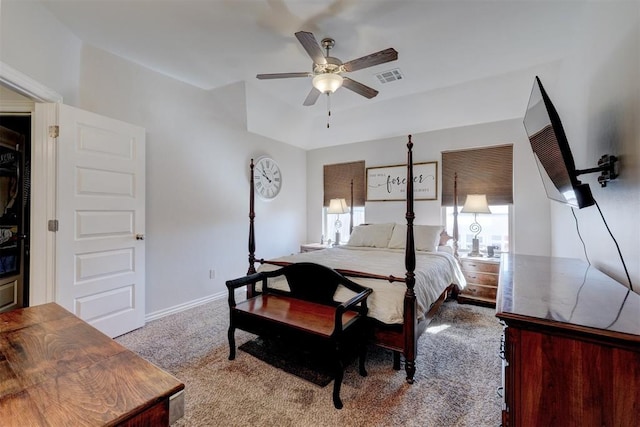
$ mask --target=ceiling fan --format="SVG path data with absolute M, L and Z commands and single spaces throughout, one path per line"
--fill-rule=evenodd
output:
M 329 55 L 330 49 L 334 47 L 335 41 L 331 38 L 323 38 L 319 44 L 311 32 L 299 31 L 294 34 L 313 61 L 312 72 L 300 72 L 265 74 L 257 74 L 257 79 L 272 79 L 306 77 L 313 77 L 313 87 L 302 104 L 306 106 L 314 105 L 321 93 L 333 93 L 342 86 L 358 94 L 370 99 L 377 95 L 379 91 L 342 75 L 345 73 L 355 71 L 376 65 L 397 60 L 399 54 L 395 49 L 390 48 L 343 63 L 342 61 Z M 325 55 L 321 49 L 327 50 Z

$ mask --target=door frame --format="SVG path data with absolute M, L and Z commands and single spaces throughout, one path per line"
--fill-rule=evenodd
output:
M 55 301 L 56 292 L 55 281 L 56 266 L 55 245 L 56 232 L 48 231 L 48 221 L 56 218 L 56 202 L 57 178 L 56 137 L 49 132 L 49 125 L 58 123 L 58 104 L 62 102 L 62 96 L 49 88 L 0 61 L 0 84 L 13 91 L 31 100 L 31 102 L 10 101 L 0 103 L 0 112 L 30 112 L 32 117 L 31 166 L 31 207 L 30 236 L 31 246 L 29 272 L 30 278 L 29 306 Z

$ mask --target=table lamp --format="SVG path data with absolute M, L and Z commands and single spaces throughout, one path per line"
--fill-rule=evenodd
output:
M 340 229 L 342 225 L 340 219 L 340 215 L 349 212 L 349 209 L 344 198 L 338 199 L 331 199 L 330 204 L 327 211 L 328 214 L 335 214 L 337 215 L 335 223 L 335 237 L 334 246 L 335 246 L 340 244 Z
M 486 213 L 490 214 L 491 212 L 488 205 L 487 199 L 485 194 L 468 194 L 463 207 L 461 213 L 474 213 L 474 221 L 470 226 L 470 230 L 474 235 L 472 242 L 472 250 L 467 256 L 482 256 L 479 251 L 479 243 L 478 236 L 482 229 L 480 225 L 477 221 L 477 213 Z

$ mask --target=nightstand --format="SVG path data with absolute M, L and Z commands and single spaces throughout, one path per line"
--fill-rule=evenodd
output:
M 467 303 L 495 307 L 499 273 L 500 269 L 500 259 L 496 258 L 468 257 L 461 257 L 460 260 L 463 273 L 467 281 L 467 286 L 458 294 L 458 303 Z
M 309 244 L 304 244 L 300 246 L 300 252 L 308 252 L 320 250 L 328 248 L 332 247 L 331 246 L 325 243 L 321 244 L 322 243 L 307 243 Z

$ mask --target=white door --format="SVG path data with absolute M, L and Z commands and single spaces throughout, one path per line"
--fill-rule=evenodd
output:
M 145 129 L 64 105 L 59 105 L 57 207 L 58 231 L 56 235 L 56 302 L 111 337 L 115 337 L 144 325 L 145 307 L 145 247 L 144 240 L 145 214 Z

